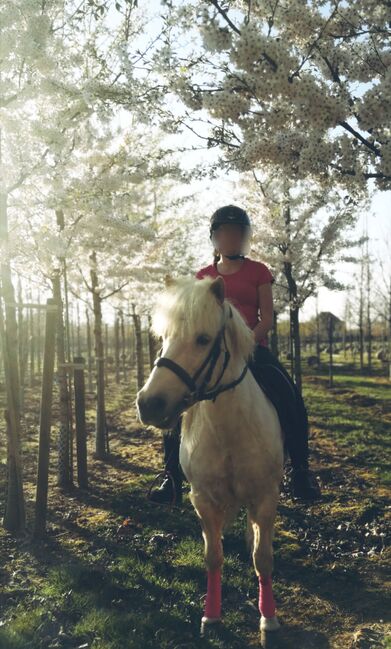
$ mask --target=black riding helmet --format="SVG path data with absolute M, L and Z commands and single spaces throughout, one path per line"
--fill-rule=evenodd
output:
M 212 238 L 214 232 L 220 225 L 230 223 L 241 225 L 244 228 L 251 227 L 250 220 L 246 211 L 241 208 L 234 205 L 227 205 L 216 210 L 213 214 L 210 221 L 210 238 Z
M 213 214 L 210 221 L 210 238 L 213 239 L 213 234 L 221 225 L 230 223 L 242 226 L 243 231 L 247 231 L 247 235 L 249 235 L 251 231 L 251 223 L 246 211 L 234 205 L 227 205 L 216 210 Z M 224 255 L 228 258 L 233 260 L 245 257 L 241 252 L 234 255 Z

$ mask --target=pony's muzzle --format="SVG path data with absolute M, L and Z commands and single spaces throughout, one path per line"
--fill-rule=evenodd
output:
M 148 396 L 144 395 L 140 392 L 137 397 L 137 407 L 140 419 L 145 424 L 150 424 L 159 426 L 165 419 L 167 403 L 165 397 L 162 395 L 158 395 Z

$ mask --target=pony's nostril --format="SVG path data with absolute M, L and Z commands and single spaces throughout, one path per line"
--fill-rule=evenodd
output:
M 139 412 L 142 419 L 150 420 L 161 416 L 166 406 L 166 401 L 164 397 L 157 395 L 156 396 L 146 397 L 140 397 L 137 403 Z
M 158 396 L 152 396 L 147 399 L 145 403 L 146 408 L 149 414 L 155 415 L 163 412 L 166 406 L 166 402 L 164 397 Z

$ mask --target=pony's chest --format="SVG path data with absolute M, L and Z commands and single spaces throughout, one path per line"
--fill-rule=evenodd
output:
M 180 463 L 185 474 L 192 487 L 198 490 L 206 490 L 214 493 L 218 500 L 220 492 L 226 497 L 229 493 L 233 496 L 238 495 L 245 489 L 247 483 L 251 484 L 254 479 L 254 474 L 259 474 L 259 459 L 254 448 L 251 455 L 242 447 L 232 444 L 221 445 L 218 440 L 206 437 L 199 440 L 196 446 L 187 445 L 185 437 L 181 442 L 180 455 Z

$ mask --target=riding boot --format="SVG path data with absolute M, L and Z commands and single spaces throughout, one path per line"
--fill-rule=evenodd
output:
M 308 460 L 309 455 L 308 440 L 309 425 L 307 412 L 304 401 L 297 387 L 281 363 L 273 356 L 268 348 L 257 346 L 254 356 L 249 366 L 257 382 L 274 405 L 279 416 L 281 427 L 285 434 L 284 449 L 291 459 L 292 470 L 290 474 L 290 490 L 293 496 L 305 500 L 313 501 L 321 496 L 319 485 L 309 469 Z
M 315 477 L 308 467 L 292 467 L 290 486 L 291 492 L 294 497 L 299 498 L 303 500 L 312 501 L 320 499 L 321 495 L 321 491 L 318 483 Z
M 297 391 L 297 412 L 298 416 L 293 434 L 287 434 L 286 443 L 291 460 L 291 464 L 292 468 L 290 476 L 290 487 L 291 493 L 294 497 L 309 501 L 320 499 L 321 495 L 321 491 L 318 483 L 315 477 L 309 468 L 309 463 L 308 432 L 309 428 L 307 411 L 301 395 Z
M 165 468 L 165 475 L 159 487 L 157 487 L 150 492 L 149 499 L 155 503 L 172 504 L 178 505 L 182 503 L 182 479 L 183 481 L 182 471 L 179 462 L 180 432 L 180 423 L 172 431 L 163 433 L 164 456 Z

